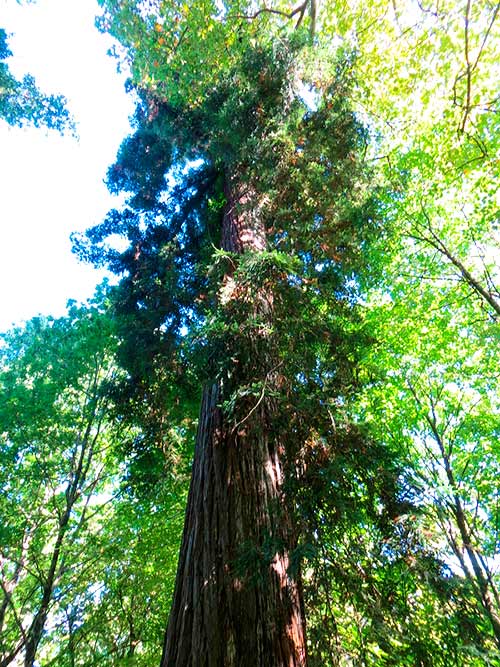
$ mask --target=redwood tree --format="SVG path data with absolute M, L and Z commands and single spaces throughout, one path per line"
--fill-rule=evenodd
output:
M 122 327 L 121 361 L 130 373 L 120 392 L 128 412 L 148 404 L 146 429 L 151 442 L 168 449 L 168 425 L 190 412 L 192 393 L 202 393 L 190 491 L 173 601 L 161 666 L 306 666 L 307 660 L 300 568 L 301 548 L 290 480 L 300 480 L 310 461 L 325 449 L 325 439 L 336 431 L 336 415 L 356 383 L 354 370 L 359 340 L 355 341 L 355 274 L 362 245 L 367 243 L 376 225 L 366 192 L 362 155 L 368 135 L 350 109 L 351 55 L 325 55 L 312 80 L 310 70 L 313 11 L 307 31 L 301 29 L 308 2 L 295 12 L 275 12 L 281 20 L 267 31 L 258 14 L 219 7 L 122 3 L 108 3 L 104 21 L 129 49 L 133 67 L 139 71 L 158 49 L 167 62 L 152 61 L 158 78 L 142 74 L 134 134 L 124 141 L 108 179 L 111 191 L 130 193 L 126 207 L 111 212 L 103 223 L 74 241 L 83 257 L 107 265 L 123 276 L 115 294 L 115 308 Z M 117 233 L 130 242 L 123 253 L 112 246 Z

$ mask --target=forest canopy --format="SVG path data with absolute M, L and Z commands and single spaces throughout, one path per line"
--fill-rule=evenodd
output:
M 72 236 L 80 259 L 109 268 L 118 277 L 115 286 L 102 285 L 88 305 L 71 304 L 65 318 L 38 318 L 2 336 L 0 386 L 2 500 L 0 506 L 0 665 L 160 665 L 164 667 L 478 666 L 500 664 L 499 530 L 500 414 L 498 360 L 500 300 L 499 276 L 499 4 L 485 0 L 418 2 L 272 2 L 100 0 L 99 28 L 118 40 L 114 55 L 131 68 L 130 90 L 137 102 L 132 134 L 124 139 L 107 177 L 108 188 L 125 202 L 85 233 Z

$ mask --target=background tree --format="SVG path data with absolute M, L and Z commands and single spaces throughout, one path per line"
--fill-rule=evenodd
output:
M 482 621 L 498 647 L 497 626 L 498 607 L 495 556 L 498 547 L 491 547 L 496 532 L 495 487 L 488 481 L 497 464 L 497 383 L 493 359 L 498 353 L 497 330 L 498 300 L 498 252 L 496 187 L 498 144 L 497 112 L 498 100 L 492 79 L 497 65 L 494 55 L 498 39 L 498 3 L 473 3 L 398 7 L 384 14 L 374 2 L 372 18 L 379 16 L 386 41 L 373 40 L 359 30 L 359 46 L 374 58 L 358 58 L 368 76 L 372 67 L 382 86 L 372 88 L 370 99 L 360 87 L 360 102 L 381 129 L 381 168 L 393 191 L 383 199 L 386 220 L 395 224 L 390 258 L 379 285 L 371 294 L 373 310 L 368 319 L 377 342 L 370 355 L 370 363 L 376 359 L 382 384 L 368 383 L 370 420 L 382 439 L 397 441 L 410 456 L 416 479 L 423 492 L 421 500 L 423 527 L 429 542 L 465 578 L 478 601 Z M 408 87 L 412 94 L 397 102 L 402 89 Z M 374 114 L 376 105 L 384 114 Z
M 69 590 L 75 592 L 88 575 L 93 560 L 87 546 L 100 531 L 106 516 L 106 505 L 113 488 L 113 470 L 110 466 L 120 427 L 112 428 L 107 419 L 110 402 L 103 389 L 113 378 L 116 368 L 113 362 L 114 335 L 111 320 L 95 305 L 88 309 L 71 306 L 67 317 L 56 320 L 36 318 L 22 328 L 3 335 L 0 410 L 2 426 L 1 446 L 4 465 L 2 469 L 1 539 L 1 598 L 0 613 L 1 635 L 0 652 L 2 665 L 10 665 L 22 653 L 26 667 L 32 667 L 37 656 L 44 653 L 44 635 L 49 627 L 57 624 Z
M 3 493 L 0 505 L 1 602 L 0 607 L 0 664 L 40 663 L 62 667 L 101 665 L 147 665 L 159 660 L 167 608 L 175 575 L 176 556 L 186 492 L 183 433 L 170 434 L 177 442 L 177 472 L 165 474 L 166 461 L 161 451 L 141 451 L 139 443 L 144 436 L 137 424 L 117 418 L 110 392 L 120 374 L 115 357 L 117 340 L 114 321 L 106 311 L 106 301 L 100 293 L 89 306 L 71 306 L 65 318 L 37 318 L 3 336 L 0 404 L 2 468 L 1 479 Z M 157 573 L 164 572 L 160 586 Z M 135 441 L 133 450 L 127 445 Z
M 180 531 L 171 518 L 183 500 L 182 473 L 190 452 L 197 397 L 204 387 L 191 496 L 174 603 L 163 663 L 250 664 L 304 664 L 302 598 L 308 612 L 309 664 L 412 665 L 481 665 L 498 663 L 497 498 L 498 429 L 497 336 L 498 92 L 495 87 L 498 4 L 489 2 L 387 3 L 311 3 L 255 7 L 249 3 L 107 2 L 99 24 L 121 40 L 139 98 L 135 133 L 125 141 L 109 174 L 110 189 L 129 193 L 129 203 L 76 243 L 83 256 L 108 265 L 123 277 L 112 298 L 120 364 L 126 370 L 112 389 L 113 418 L 124 432 L 120 473 L 135 480 L 136 489 L 107 505 L 106 530 L 86 548 L 93 557 L 86 578 L 68 583 L 44 646 L 54 664 L 151 663 L 173 574 L 169 554 Z M 28 626 L 3 594 L 11 637 Z M 128 238 L 126 252 L 113 250 L 114 233 Z M 146 604 L 156 610 L 148 623 L 136 622 Z M 22 551 L 23 531 L 10 543 Z M 158 594 L 159 570 L 166 587 Z M 12 584 L 13 564 L 3 585 Z M 265 640 L 253 650 L 261 629 Z
M 19 126 L 29 124 L 39 127 L 43 126 L 60 131 L 73 127 L 66 105 L 66 99 L 62 96 L 46 95 L 37 88 L 34 78 L 30 75 L 25 75 L 22 80 L 16 79 L 12 74 L 6 61 L 12 54 L 8 46 L 6 30 L 0 28 L 0 117 L 10 125 Z

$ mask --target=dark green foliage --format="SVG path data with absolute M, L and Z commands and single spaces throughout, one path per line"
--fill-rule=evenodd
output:
M 11 56 L 12 53 L 8 46 L 7 41 L 7 35 L 4 29 L 0 29 L 0 60 L 4 60 Z
M 300 45 L 293 44 L 268 50 L 257 48 L 244 53 L 239 69 L 227 76 L 201 107 L 177 109 L 151 98 L 142 101 L 136 116 L 137 132 L 123 143 L 117 162 L 107 175 L 112 190 L 129 192 L 128 206 L 121 211 L 112 211 L 104 223 L 88 232 L 87 239 L 74 239 L 79 254 L 124 276 L 116 293 L 115 307 L 123 321 L 122 361 L 134 377 L 151 378 L 153 374 L 175 366 L 185 374 L 192 358 L 204 377 L 214 373 L 213 360 L 221 369 L 241 339 L 240 353 L 259 325 L 246 310 L 255 293 L 269 284 L 275 292 L 276 328 L 274 339 L 284 361 L 293 363 L 294 347 L 300 357 L 311 349 L 304 337 L 314 342 L 310 364 L 314 365 L 320 347 L 325 357 L 341 336 L 328 343 L 330 323 L 325 325 L 329 303 L 338 309 L 347 297 L 345 277 L 354 258 L 356 239 L 351 226 L 367 229 L 374 221 L 365 211 L 361 168 L 356 156 L 363 148 L 367 136 L 346 104 L 347 90 L 339 78 L 319 101 L 317 111 L 307 110 L 291 86 L 294 57 Z M 262 211 L 274 249 L 258 258 L 241 259 L 235 277 L 250 295 L 226 306 L 217 305 L 221 274 L 219 258 L 212 252 L 220 243 L 221 207 L 224 201 L 222 173 L 229 170 L 245 173 L 265 201 Z M 105 243 L 116 234 L 127 237 L 129 248 L 120 253 Z M 331 193 L 338 193 L 335 209 L 331 208 Z M 196 157 L 198 167 L 186 161 Z M 350 316 L 347 308 L 341 318 Z
M 153 96 L 143 95 L 136 115 L 136 133 L 123 143 L 118 159 L 107 175 L 112 191 L 128 193 L 128 204 L 74 242 L 80 256 L 112 269 L 122 277 L 112 299 L 121 343 L 117 354 L 128 375 L 114 390 L 120 419 L 141 425 L 142 434 L 124 444 L 129 483 L 139 495 L 152 491 L 165 473 L 165 457 L 174 468 L 189 457 L 189 446 L 176 447 L 177 435 L 184 443 L 192 437 L 200 388 L 203 382 L 219 379 L 224 383 L 224 417 L 234 429 L 245 429 L 245 422 L 263 398 L 274 407 L 261 427 L 285 444 L 288 481 L 285 491 L 298 525 L 297 543 L 290 560 L 290 575 L 302 571 L 308 609 L 311 664 L 408 665 L 467 665 L 466 650 L 480 651 L 488 648 L 477 629 L 476 609 L 463 586 L 426 542 L 420 508 L 420 487 L 414 483 L 410 465 L 397 446 L 379 445 L 362 425 L 354 424 L 353 399 L 365 380 L 359 365 L 372 341 L 364 324 L 358 288 L 369 280 L 371 244 L 382 244 L 381 205 L 369 188 L 370 172 L 363 160 L 369 135 L 349 106 L 352 59 L 346 56 L 333 67 L 334 75 L 326 88 L 316 91 L 315 108 L 308 108 L 292 86 L 298 43 L 274 47 L 247 49 L 237 68 L 225 75 L 201 104 L 178 109 Z M 221 250 L 220 231 L 229 174 L 249 182 L 267 233 L 268 247 L 264 252 L 236 254 Z M 247 581 L 256 581 L 281 546 L 271 534 L 259 547 L 244 544 L 234 567 Z M 115 234 L 128 240 L 124 252 L 112 248 Z M 271 294 L 272 307 L 266 310 L 265 301 Z
M 152 130 L 138 128 L 136 133 L 127 139 L 122 145 L 117 157 L 117 162 L 109 169 L 107 182 L 109 191 L 116 194 L 123 191 L 137 193 L 129 202 L 134 208 L 148 210 L 154 207 L 157 202 L 157 194 L 163 190 L 165 186 L 164 178 L 171 164 L 171 144 Z
M 377 230 L 375 210 L 366 192 L 367 172 L 360 159 L 368 136 L 348 106 L 349 64 L 339 65 L 336 79 L 318 96 L 316 109 L 308 109 L 290 86 L 296 46 L 246 52 L 239 69 L 227 77 L 199 108 L 181 110 L 144 98 L 136 115 L 136 133 L 125 141 L 108 177 L 113 192 L 127 191 L 128 204 L 76 241 L 81 256 L 107 266 L 122 276 L 113 298 L 121 341 L 118 356 L 129 377 L 115 391 L 124 418 L 141 422 L 145 435 L 131 441 L 126 451 L 130 478 L 136 488 L 153 489 L 163 474 L 161 451 L 173 451 L 168 434 L 182 420 L 193 423 L 200 384 L 209 378 L 223 378 L 227 397 L 223 405 L 227 419 L 238 429 L 263 395 L 277 403 L 272 424 L 265 424 L 286 443 L 290 485 L 286 492 L 295 499 L 300 538 L 290 566 L 297 571 L 305 562 L 314 568 L 313 582 L 325 575 L 340 597 L 347 579 L 356 578 L 355 565 L 348 559 L 341 570 L 328 568 L 328 544 L 344 550 L 341 537 L 347 526 L 356 540 L 374 530 L 380 540 L 394 532 L 387 527 L 402 504 L 397 460 L 346 421 L 347 406 L 358 385 L 357 360 L 367 342 L 356 305 L 355 288 L 363 247 Z M 244 173 L 263 202 L 261 209 L 270 245 L 266 252 L 237 256 L 218 250 L 224 193 L 223 173 Z M 270 535 L 268 548 L 244 547 L 235 568 L 246 578 L 258 577 L 279 547 Z M 256 298 L 272 293 L 272 323 L 255 311 Z M 228 274 L 237 286 L 238 298 L 225 298 L 221 286 Z M 118 234 L 127 239 L 129 248 L 118 253 L 107 240 Z M 239 376 L 252 378 L 250 385 L 233 384 L 231 370 L 236 365 Z M 267 359 L 277 359 L 271 392 Z M 319 661 L 323 642 L 313 641 Z M 198 167 L 187 162 L 198 157 Z M 390 565 L 381 563 L 383 574 Z

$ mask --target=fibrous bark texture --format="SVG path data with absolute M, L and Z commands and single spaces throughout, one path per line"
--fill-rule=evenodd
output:
M 239 425 L 228 419 L 221 406 L 226 389 L 221 379 L 206 387 L 203 392 L 193 468 L 175 590 L 162 659 L 161 667 L 306 667 L 304 619 L 299 582 L 289 576 L 287 550 L 293 542 L 293 535 L 282 494 L 282 444 L 270 425 L 275 407 L 263 393 Z M 222 247 L 232 253 L 259 252 L 265 249 L 265 236 L 253 189 L 232 183 L 226 189 L 226 205 L 222 233 Z M 272 300 L 256 293 L 254 309 L 268 309 Z M 270 353 L 267 363 L 271 383 L 274 361 Z M 233 379 L 239 370 L 234 367 L 231 371 Z M 244 377 L 241 382 L 249 382 L 252 378 Z

